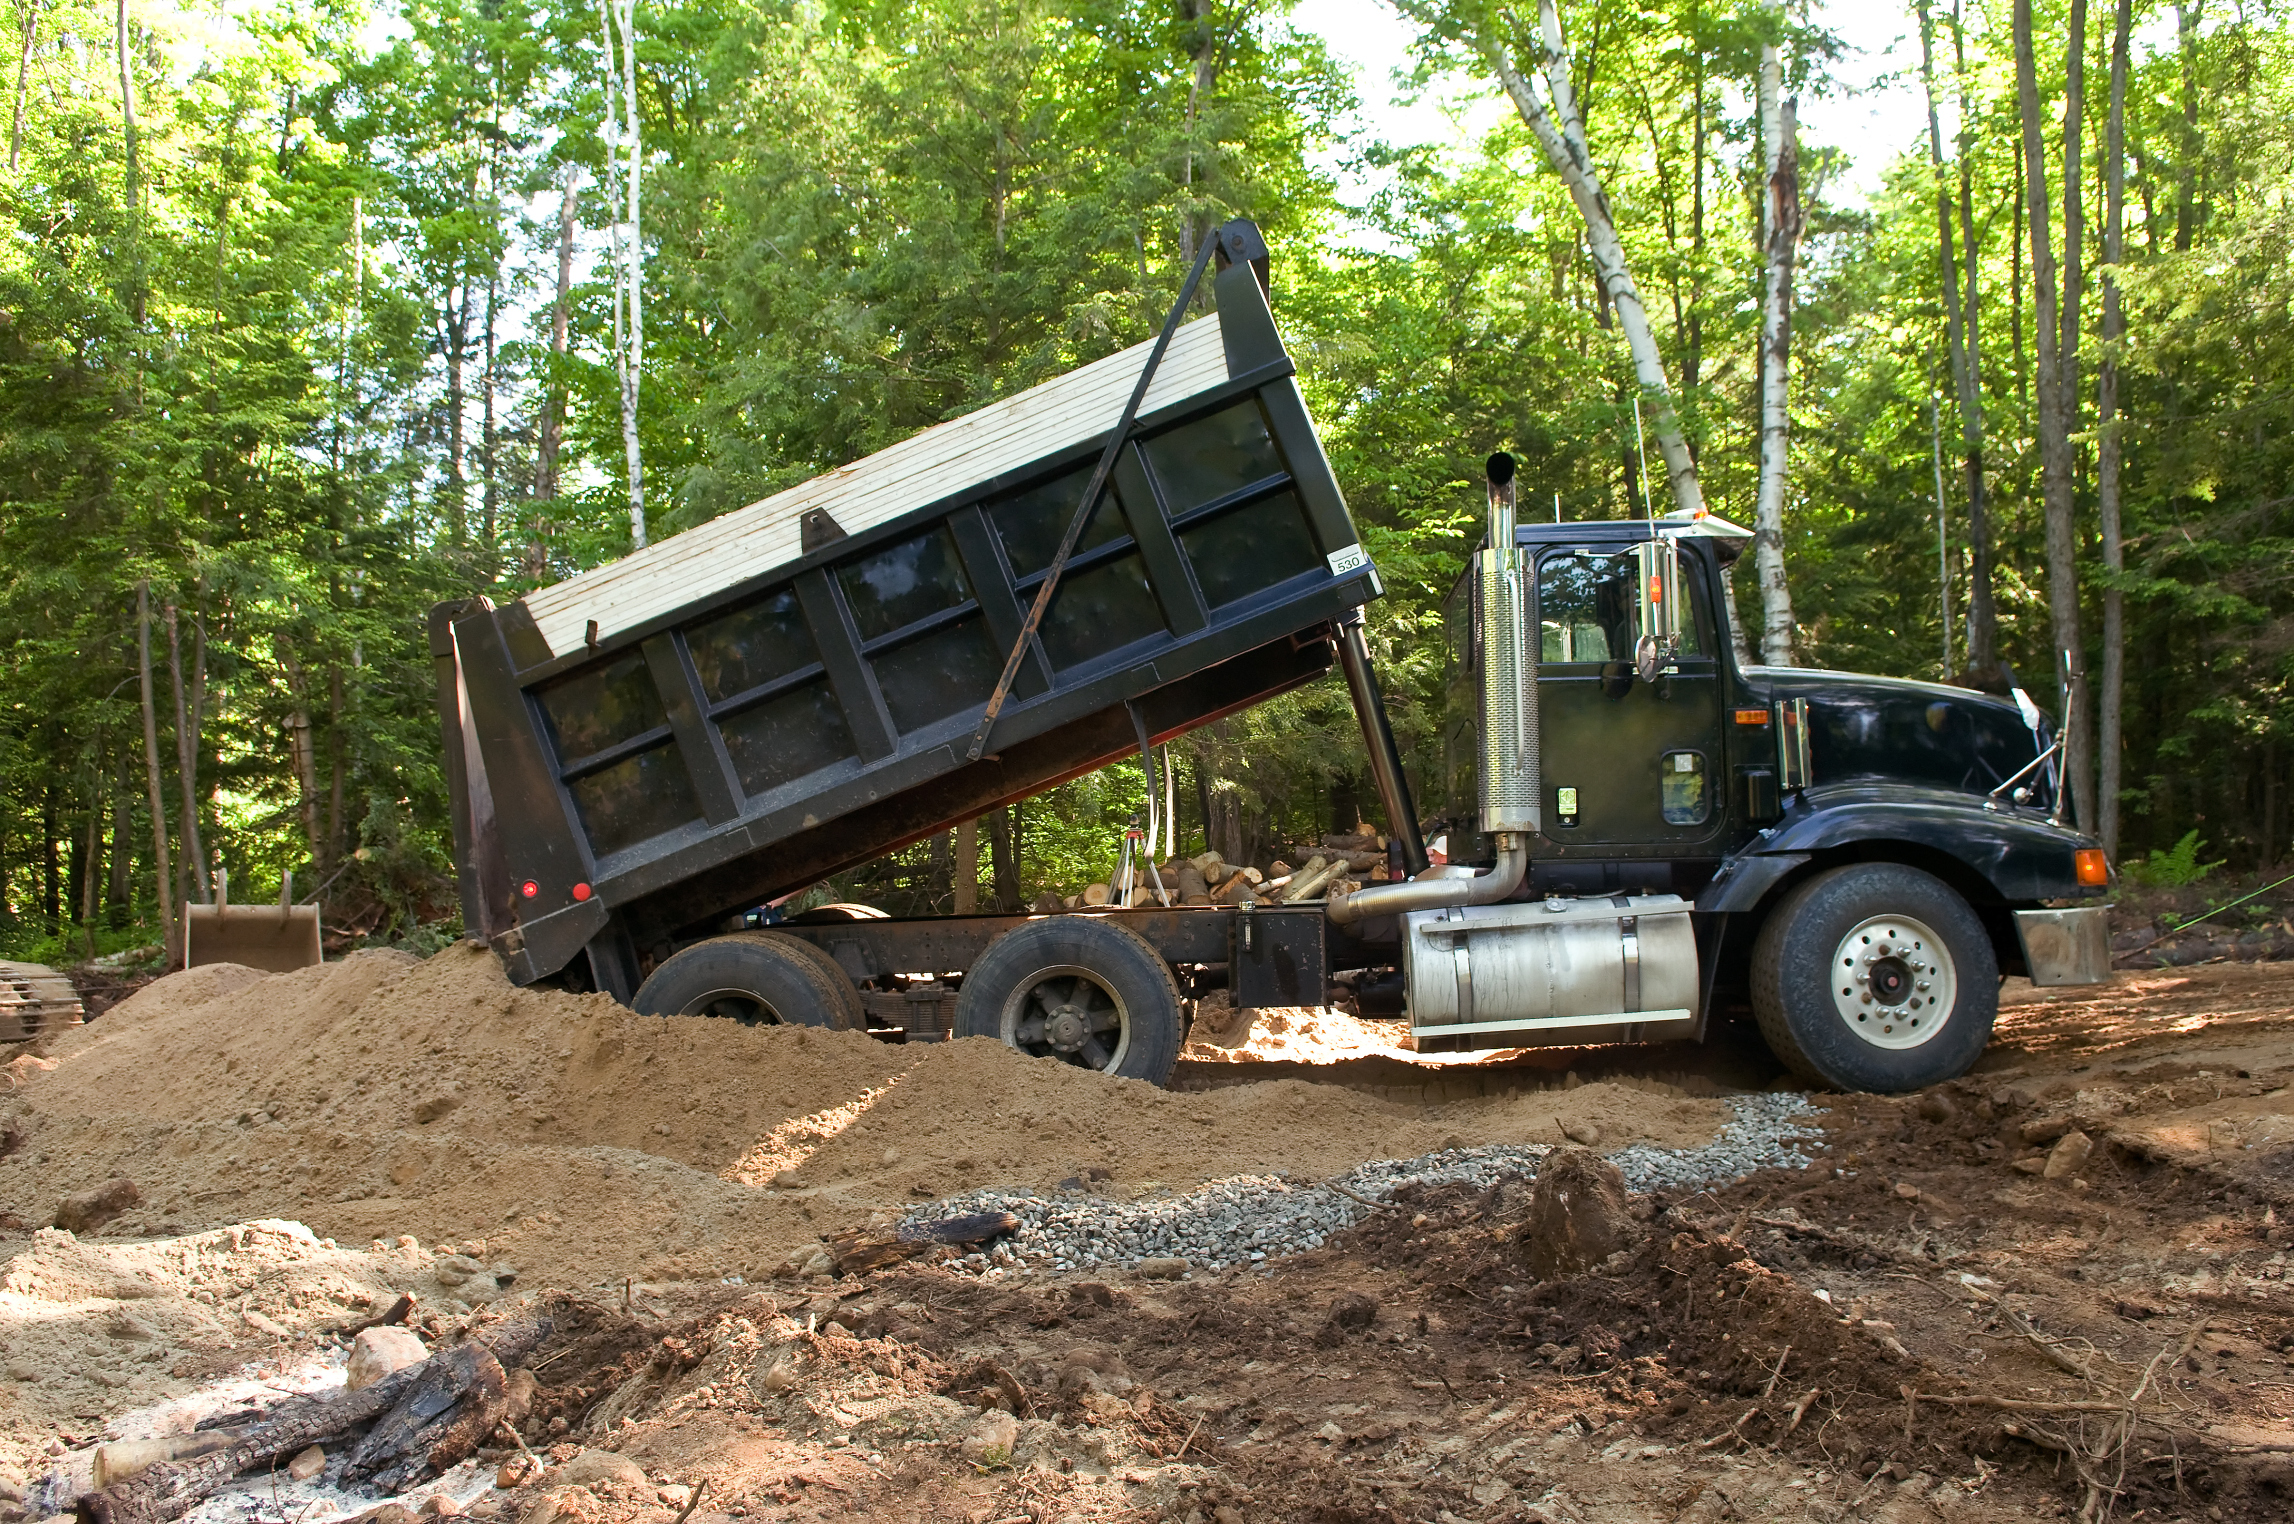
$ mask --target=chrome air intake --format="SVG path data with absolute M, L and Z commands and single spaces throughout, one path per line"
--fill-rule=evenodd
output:
M 1515 474 L 1513 457 L 1500 451 L 1488 461 L 1489 536 L 1487 548 L 1477 557 L 1482 629 L 1481 698 L 1482 762 L 1480 784 L 1481 831 L 1490 835 L 1540 832 L 1542 819 L 1535 659 L 1521 557 L 1515 542 Z

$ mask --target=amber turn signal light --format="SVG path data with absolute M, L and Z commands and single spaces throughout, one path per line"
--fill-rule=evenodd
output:
M 2075 856 L 2076 876 L 2079 884 L 2089 886 L 2099 886 L 2108 884 L 2109 875 L 2106 855 L 2102 849 L 2077 849 Z

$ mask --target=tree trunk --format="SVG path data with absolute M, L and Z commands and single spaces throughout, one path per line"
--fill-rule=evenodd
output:
M 1004 806 L 987 816 L 990 828 L 989 838 L 994 909 L 999 913 L 1012 914 L 1023 909 L 1015 827 L 1016 806 Z
M 615 341 L 632 544 L 641 549 L 648 543 L 644 503 L 642 453 L 638 423 L 642 373 L 642 251 L 640 223 L 642 144 L 639 118 L 634 26 L 634 0 L 598 0 L 608 62 L 604 133 L 609 168 L 608 205 L 613 215 L 612 256 L 616 274 Z M 621 207 L 615 205 L 617 189 L 626 195 Z
M 578 166 L 568 163 L 564 168 L 558 228 L 556 291 L 551 316 L 550 369 L 537 445 L 535 498 L 538 505 L 553 502 L 558 492 L 560 454 L 564 432 L 566 395 L 561 373 L 568 348 L 575 231 L 578 207 Z M 546 528 L 537 520 L 530 575 L 537 580 L 546 572 Z
M 150 642 L 151 623 L 148 582 L 139 582 L 137 592 L 140 695 L 145 747 L 148 801 L 153 839 L 153 855 L 157 908 L 163 931 L 168 967 L 181 967 L 185 948 L 174 915 L 171 880 L 172 872 L 162 787 Z
M 132 811 L 128 755 L 123 751 L 116 761 L 111 798 L 112 813 L 106 921 L 112 929 L 125 929 L 132 917 L 132 850 L 130 846 L 132 831 Z
M 1962 410 L 1963 447 L 1967 449 L 1969 544 L 1968 668 L 1988 671 L 1996 665 L 1997 622 L 1987 478 L 1984 457 L 1986 428 L 1981 380 L 1981 336 L 1980 307 L 1982 251 L 1973 214 L 1974 161 L 1976 152 L 1976 113 L 1969 94 L 1964 25 L 1955 0 L 1953 19 L 1956 76 L 1961 112 L 1958 141 L 1960 244 L 1966 259 L 1964 310 L 1966 372 L 1973 406 Z
M 1967 613 L 1965 667 L 1970 672 L 1987 672 L 1995 662 L 1996 616 L 1992 595 L 1983 467 L 1984 427 L 1974 320 L 1974 286 L 1979 260 L 1971 243 L 1966 250 L 1970 288 L 1963 304 L 1959 273 L 1959 245 L 1954 233 L 1952 196 L 1946 175 L 1934 78 L 1932 21 L 1929 0 L 1921 0 L 1919 14 L 1931 165 L 1935 179 L 1940 284 L 1944 298 L 1949 356 L 1959 417 L 1965 489 L 1968 500 L 1970 582 Z M 1967 183 L 1968 142 L 1963 134 L 1959 147 L 1963 190 Z
M 2041 451 L 2045 538 L 2053 644 L 2069 722 L 2065 736 L 2064 774 L 2071 789 L 2079 826 L 2091 829 L 2095 823 L 2093 777 L 2088 765 L 2090 748 L 2081 693 L 2084 663 L 2075 554 L 2073 455 L 2069 429 L 2072 412 L 2065 393 L 2074 383 L 2061 347 L 2069 325 L 2059 310 L 2042 108 L 2038 95 L 2032 37 L 2031 0 L 2014 0 L 2013 20 L 2034 294 L 2033 315 L 2037 354 L 2037 418 Z
M 123 119 L 124 193 L 130 216 L 134 249 L 132 264 L 130 303 L 133 325 L 140 330 L 146 316 L 140 235 L 140 176 L 139 147 L 129 43 L 126 0 L 117 0 L 115 14 L 115 45 Z
M 323 872 L 330 871 L 344 853 L 344 793 L 346 766 L 345 737 L 345 687 L 340 666 L 330 667 L 330 719 L 329 730 L 330 776 L 324 848 L 317 863 Z
M 314 873 L 322 869 L 324 860 L 317 781 L 316 752 L 306 674 L 285 635 L 276 640 L 276 651 L 294 703 L 288 718 L 288 738 L 296 772 L 301 817 Z
M 169 670 L 174 703 L 177 767 L 181 806 L 178 831 L 182 847 L 181 871 L 182 897 L 185 903 L 208 903 L 204 848 L 200 833 L 196 797 L 197 728 L 187 707 L 180 648 L 178 611 L 172 604 L 163 608 L 163 622 L 167 633 Z
M 64 904 L 63 867 L 59 860 L 58 817 L 55 801 L 55 788 L 52 781 L 43 786 L 41 814 L 42 846 L 40 882 L 44 930 L 52 937 L 63 932 L 63 908 Z
M 91 771 L 85 842 L 78 878 L 78 921 L 85 938 L 88 956 L 92 959 L 96 954 L 94 935 L 99 900 L 98 884 L 102 876 L 103 818 L 102 777 L 100 770 Z M 96 752 L 100 761 L 101 736 L 98 732 Z
M 1794 665 L 1794 621 L 1783 550 L 1782 505 L 1788 458 L 1789 424 L 1787 408 L 1790 353 L 1790 316 L 1796 248 L 1803 223 L 1797 172 L 1796 103 L 1781 99 L 1781 59 L 1775 44 L 1762 47 L 1759 71 L 1759 111 L 1766 165 L 1766 190 L 1762 211 L 1766 280 L 1760 359 L 1760 451 L 1755 516 L 1754 556 L 1762 594 L 1761 660 L 1772 667 Z
M 2102 673 L 2099 700 L 2097 836 L 2114 859 L 2119 847 L 2124 673 L 2124 594 L 2118 582 L 2124 570 L 2121 491 L 2123 444 L 2118 413 L 2121 354 L 2126 326 L 2118 275 L 2124 254 L 2125 108 L 2130 56 L 2131 0 L 2116 0 L 2110 58 L 2109 100 L 2103 163 L 2105 211 L 2102 235 L 2102 314 L 2097 399 L 2097 506 L 2105 584 L 2102 595 Z
M 20 34 L 19 67 L 15 93 L 8 166 L 11 176 L 19 169 L 25 104 L 27 95 L 29 61 L 33 51 L 40 12 L 40 0 L 26 0 L 19 6 Z
M 2176 5 L 2181 92 L 2181 136 L 2176 193 L 2174 248 L 2186 252 L 2191 246 L 2196 222 L 2196 191 L 2202 143 L 2199 127 L 2198 50 L 2203 0 Z
M 1503 39 L 1483 31 L 1474 40 L 1570 194 L 1586 226 L 1589 250 L 1604 293 L 1627 340 L 1638 383 L 1654 407 L 1653 431 L 1665 462 L 1672 498 L 1678 510 L 1691 515 L 1704 512 L 1701 488 L 1640 292 L 1626 265 L 1622 245 L 1590 151 L 1571 76 L 1571 65 L 1554 0 L 1540 0 L 1541 48 L 1538 72 L 1552 101 L 1550 112 L 1530 79 L 1517 67 Z
M 953 910 L 958 916 L 977 913 L 978 867 L 978 820 L 966 820 L 957 826 L 954 835 L 953 892 Z
M 457 292 L 448 296 L 444 306 L 448 427 L 447 473 L 448 523 L 450 543 L 459 548 L 467 542 L 467 460 L 465 423 L 466 397 L 464 361 L 467 348 L 470 295 L 466 270 Z
M 483 472 L 481 542 L 488 568 L 494 565 L 498 531 L 496 386 L 497 378 L 497 318 L 499 302 L 499 271 L 489 270 L 483 324 L 481 467 Z M 490 204 L 489 211 L 498 215 L 499 208 Z
M 2061 331 L 2060 350 L 2062 431 L 2066 440 L 2075 439 L 2079 431 L 2080 398 L 2079 367 L 2084 291 L 2084 74 L 2087 14 L 2087 0 L 2070 0 L 2065 56 L 2066 82 L 2063 129 L 2063 212 L 2064 248 L 2062 264 Z

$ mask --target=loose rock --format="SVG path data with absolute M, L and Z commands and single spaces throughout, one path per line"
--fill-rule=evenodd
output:
M 645 1473 L 634 1461 L 611 1451 L 587 1449 L 557 1469 L 550 1477 L 551 1482 L 569 1486 L 643 1488 L 649 1485 Z
M 322 1447 L 314 1444 L 294 1455 L 284 1468 L 291 1479 L 298 1482 L 311 1480 L 322 1473 L 326 1464 L 326 1456 Z
M 349 1391 L 363 1390 L 399 1370 L 426 1360 L 430 1352 L 419 1336 L 406 1328 L 388 1325 L 364 1330 L 354 1338 L 346 1366 L 346 1384 Z
M 972 1425 L 958 1446 L 965 1459 L 992 1466 L 1008 1461 L 1019 1436 L 1019 1423 L 1012 1414 L 998 1410 L 985 1411 Z
M 2074 1177 L 2085 1164 L 2093 1149 L 2092 1140 L 2083 1132 L 2074 1130 L 2065 1134 L 2055 1145 L 2048 1155 L 2043 1174 L 2049 1181 Z
M 52 1220 L 55 1227 L 74 1233 L 90 1232 L 112 1220 L 141 1200 L 140 1190 L 132 1180 L 120 1177 L 94 1188 L 65 1196 L 58 1204 Z

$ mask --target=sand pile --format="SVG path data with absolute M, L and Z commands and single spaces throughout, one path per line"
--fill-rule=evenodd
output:
M 512 988 L 489 952 L 465 943 L 424 962 L 380 951 L 284 976 L 213 967 L 165 978 L 50 1050 L 55 1063 L 0 1099 L 0 1126 L 19 1140 L 0 1157 L 0 1209 L 26 1229 L 49 1221 L 61 1196 L 121 1175 L 136 1181 L 143 1201 L 102 1230 L 109 1237 L 174 1233 L 257 1217 L 291 1217 L 347 1244 L 408 1234 L 516 1263 L 527 1284 L 587 1285 L 627 1277 L 761 1275 L 820 1233 L 920 1200 L 987 1186 L 1048 1187 L 1097 1169 L 1132 1194 L 1249 1172 L 1321 1176 L 1372 1158 L 1410 1157 L 1456 1143 L 1561 1142 L 1563 1126 L 1597 1125 L 1606 1148 L 1638 1141 L 1678 1147 L 1707 1142 L 1726 1113 L 1718 1103 L 1605 1083 L 1424 1107 L 1292 1079 L 1182 1095 L 1030 1059 L 985 1040 L 899 1049 L 856 1034 L 634 1015 L 604 997 Z
M 268 1356 L 324 1330 L 368 1317 L 404 1289 L 435 1297 L 432 1255 L 410 1247 L 339 1247 L 293 1222 L 263 1221 L 170 1240 L 92 1243 L 52 1229 L 40 1232 L 0 1269 L 0 1451 L 58 1418 L 88 1419 L 174 1394 L 208 1372 Z

